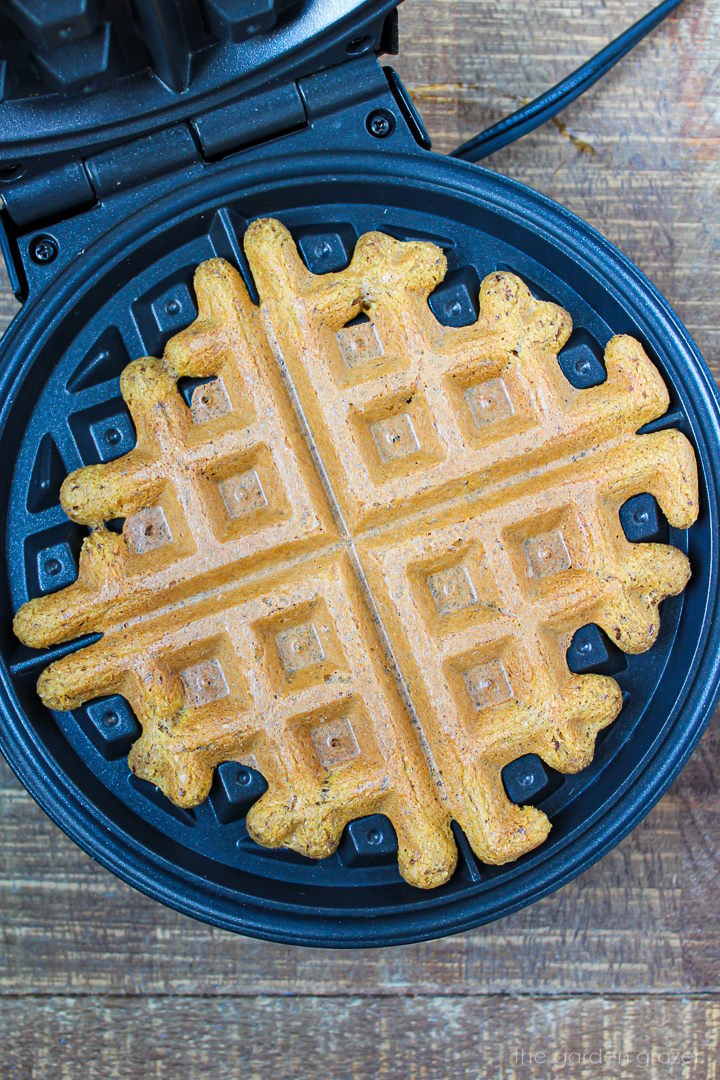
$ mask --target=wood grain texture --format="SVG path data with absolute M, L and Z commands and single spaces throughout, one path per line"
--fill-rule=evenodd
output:
M 15 1037 L 9 1042 L 5 1060 L 6 1075 L 106 1080 L 110 1077 L 174 1078 L 181 1075 L 241 1075 L 249 1080 L 295 1080 L 299 1076 L 326 1075 L 336 1080 L 386 1080 L 396 1077 L 522 1080 L 525 1076 L 571 1077 L 575 1080 L 629 1080 L 640 1075 L 698 1080 L 715 1076 L 720 1028 L 720 1003 L 691 999 L 658 998 L 651 1001 L 606 998 L 503 999 L 491 995 L 470 1000 L 455 996 L 369 1000 L 350 995 L 342 998 L 289 1000 L 259 996 L 240 1001 L 235 998 L 58 998 L 14 1000 L 6 1009 Z
M 360 953 L 295 949 L 238 938 L 193 922 L 141 896 L 97 866 L 48 821 L 2 764 L 0 771 L 0 904 L 2 927 L 0 1032 L 6 1033 L 0 1076 L 198 1075 L 224 1065 L 247 1076 L 301 1076 L 323 1070 L 332 1077 L 448 1076 L 703 1077 L 715 1076 L 720 1008 L 720 930 L 716 921 L 720 870 L 720 722 L 716 716 L 694 757 L 659 806 L 618 848 L 576 882 L 503 922 L 440 942 Z M 547 193 L 599 228 L 652 278 L 684 319 L 717 377 L 720 373 L 720 6 L 713 0 L 687 0 L 676 15 L 560 119 L 494 156 L 487 165 Z M 650 7 L 650 0 L 537 0 L 532 9 L 510 0 L 406 0 L 401 9 L 401 56 L 395 63 L 420 108 L 439 151 L 452 147 L 554 82 Z M 534 1049 L 536 1053 L 627 1053 L 626 1063 L 512 1058 Z M 17 307 L 0 278 L 0 330 Z M 690 1062 L 656 1060 L 659 1053 L 690 1053 Z M 655 1051 L 654 1067 L 637 1056 Z
M 693 334 L 717 377 L 720 373 L 720 322 L 717 298 L 720 292 L 720 210 L 720 6 L 713 0 L 687 0 L 680 9 L 603 80 L 550 123 L 488 159 L 487 166 L 522 181 L 552 197 L 595 226 L 645 271 L 672 303 Z M 436 3 L 407 0 L 401 9 L 401 54 L 396 64 L 427 124 L 437 150 L 448 151 L 560 79 L 653 5 L 647 0 L 539 0 L 532 6 L 507 0 L 486 4 L 468 0 Z

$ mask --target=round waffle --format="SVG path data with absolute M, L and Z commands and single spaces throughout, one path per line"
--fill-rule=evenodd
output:
M 266 219 L 250 226 L 244 244 L 262 303 L 255 306 L 238 274 L 222 259 L 204 263 L 196 274 L 199 319 L 169 342 L 162 360 L 137 360 L 123 372 L 122 391 L 137 429 L 137 446 L 126 457 L 71 473 L 62 488 L 62 505 L 72 519 L 92 526 L 75 585 L 26 604 L 16 615 L 16 633 L 36 648 L 102 630 L 103 640 L 51 664 L 38 683 L 44 703 L 62 710 L 111 692 L 126 696 L 144 729 L 130 756 L 131 767 L 184 807 L 205 799 L 217 764 L 236 759 L 262 771 L 270 788 L 248 813 L 247 829 L 258 842 L 320 857 L 332 853 L 348 820 L 383 812 L 396 828 L 401 873 L 410 883 L 429 888 L 449 878 L 456 860 L 450 819 L 458 821 L 479 859 L 506 863 L 543 842 L 550 824 L 540 810 L 511 804 L 502 788 L 502 767 L 524 754 L 535 753 L 561 772 L 575 772 L 591 761 L 596 732 L 613 720 L 623 704 L 618 686 L 610 676 L 572 674 L 565 655 L 575 630 L 593 621 L 627 652 L 643 652 L 656 640 L 659 601 L 682 590 L 689 577 L 688 559 L 672 546 L 628 543 L 619 521 L 619 506 L 638 492 L 652 492 L 671 524 L 686 529 L 698 515 L 697 477 L 691 444 L 674 429 L 638 436 L 637 429 L 666 412 L 669 395 L 638 341 L 615 336 L 605 350 L 606 381 L 578 391 L 563 376 L 557 358 L 571 331 L 570 317 L 554 304 L 536 301 L 517 276 L 496 271 L 482 282 L 478 323 L 455 330 L 438 324 L 426 301 L 446 271 L 440 248 L 371 232 L 361 238 L 347 270 L 316 276 L 306 270 L 285 227 Z M 207 378 L 185 406 L 178 379 Z M 120 534 L 105 526 L 124 517 Z

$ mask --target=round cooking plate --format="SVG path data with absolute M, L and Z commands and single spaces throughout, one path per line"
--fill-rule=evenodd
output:
M 623 508 L 622 521 L 631 540 L 667 540 L 689 553 L 694 575 L 685 593 L 662 604 L 660 636 L 652 651 L 625 657 L 594 627 L 579 632 L 568 655 L 572 668 L 613 673 L 624 693 L 624 707 L 616 722 L 600 734 L 593 764 L 577 776 L 561 776 L 530 756 L 506 768 L 504 778 L 511 798 L 541 806 L 554 825 L 545 845 L 506 868 L 478 864 L 459 831 L 460 865 L 450 883 L 429 893 L 413 889 L 398 876 L 389 824 L 377 816 L 350 825 L 335 856 L 316 863 L 290 852 L 263 850 L 247 838 L 243 816 L 264 785 L 251 771 L 228 763 L 220 768 L 209 801 L 191 812 L 176 809 L 158 791 L 130 775 L 125 757 L 137 723 L 121 698 L 92 704 L 70 713 L 50 714 L 36 697 L 35 681 L 45 661 L 17 644 L 6 621 L 2 638 L 0 747 L 29 792 L 73 839 L 128 882 L 182 911 L 235 931 L 288 942 L 340 946 L 383 945 L 439 936 L 490 921 L 555 889 L 605 853 L 652 807 L 687 758 L 711 713 L 718 689 L 718 506 L 720 409 L 714 383 L 683 326 L 645 278 L 592 229 L 558 206 L 519 184 L 472 166 L 431 155 L 384 157 L 382 175 L 372 154 L 350 153 L 281 159 L 268 165 L 218 166 L 216 174 L 166 197 L 112 230 L 26 305 L 0 346 L 1 460 L 17 464 L 1 478 L 0 511 L 5 518 L 3 587 L 10 607 L 71 582 L 84 530 L 68 522 L 58 503 L 58 486 L 69 469 L 125 454 L 135 442 L 132 422 L 119 394 L 119 371 L 135 356 L 160 353 L 168 338 L 195 318 L 192 273 L 199 261 L 219 254 L 242 266 L 241 241 L 249 219 L 276 215 L 290 228 L 311 271 L 323 272 L 344 266 L 360 233 L 378 228 L 402 239 L 429 238 L 445 248 L 450 272 L 429 301 L 439 321 L 454 325 L 475 321 L 478 282 L 494 268 L 519 272 L 536 295 L 559 302 L 572 314 L 575 332 L 560 357 L 566 376 L 579 387 L 603 379 L 602 348 L 614 333 L 632 333 L 642 341 L 670 387 L 672 401 L 667 417 L 647 427 L 675 426 L 685 432 L 697 451 L 700 476 L 701 517 L 687 533 L 670 528 L 650 496 L 638 496 Z

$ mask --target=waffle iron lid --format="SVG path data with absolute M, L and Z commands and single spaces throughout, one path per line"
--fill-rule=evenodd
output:
M 356 55 L 397 51 L 396 0 L 160 0 L 138 6 L 130 0 L 9 0 L 0 11 L 0 166 L 6 183 L 41 159 L 44 167 L 106 148 L 185 120 L 196 126 L 208 115 L 287 78 L 318 72 Z

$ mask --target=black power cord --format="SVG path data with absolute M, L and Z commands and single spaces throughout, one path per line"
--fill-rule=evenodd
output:
M 576 99 L 604 75 L 668 15 L 678 7 L 683 0 L 665 0 L 567 77 L 529 103 L 464 143 L 453 151 L 450 156 L 473 162 L 477 162 L 533 130 L 550 119 Z

